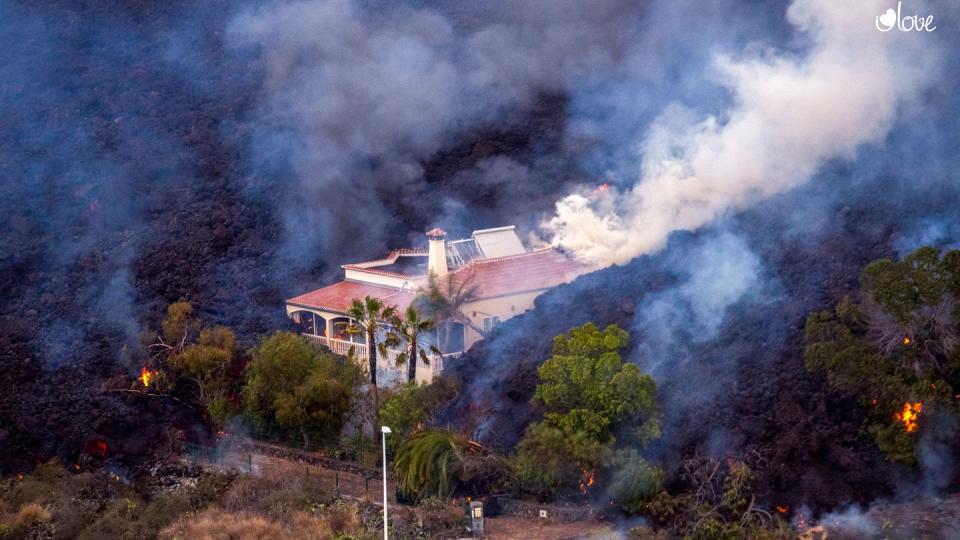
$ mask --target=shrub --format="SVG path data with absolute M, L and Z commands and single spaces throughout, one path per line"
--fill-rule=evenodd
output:
M 319 483 L 293 473 L 278 473 L 265 476 L 246 476 L 238 478 L 224 495 L 222 505 L 228 511 L 237 513 L 252 512 L 265 514 L 275 518 L 279 518 L 300 511 L 309 511 L 329 500 L 329 495 L 320 488 Z
M 443 532 L 462 532 L 465 514 L 462 507 L 445 500 L 434 498 L 427 498 L 419 503 L 414 509 L 415 516 L 420 527 L 433 536 Z
M 27 528 L 35 524 L 47 522 L 52 518 L 51 513 L 45 508 L 39 504 L 35 503 L 30 503 L 22 506 L 14 519 L 14 528 Z
M 395 452 L 401 442 L 414 433 L 421 430 L 435 422 L 441 408 L 456 395 L 456 388 L 452 383 L 444 379 L 440 378 L 429 384 L 419 385 L 415 383 L 408 383 L 382 401 L 379 418 L 382 424 L 392 427 L 393 434 L 387 437 L 388 448 Z

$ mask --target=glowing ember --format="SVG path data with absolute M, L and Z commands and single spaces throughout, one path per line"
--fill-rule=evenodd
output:
M 904 428 L 907 432 L 914 432 L 917 428 L 917 422 L 919 414 L 921 413 L 923 404 L 920 402 L 911 403 L 905 401 L 902 411 L 894 414 L 895 420 L 903 424 Z
M 785 514 L 789 511 L 789 507 L 787 506 L 782 505 L 778 505 L 774 507 L 776 511 L 781 514 Z
M 140 372 L 139 380 L 143 383 L 144 387 L 149 387 L 149 386 L 155 375 L 155 372 L 149 370 L 145 365 Z
M 904 336 L 903 341 L 903 345 L 905 345 L 906 346 L 911 344 L 911 340 L 908 336 Z
M 107 457 L 108 450 L 108 446 L 106 442 L 101 440 L 93 442 L 89 447 L 89 453 L 103 458 Z
M 24 479 L 24 475 L 21 473 L 17 475 L 18 480 L 22 481 Z
M 582 495 L 587 495 L 590 487 L 594 485 L 595 481 L 595 471 L 591 470 L 581 470 L 582 475 L 579 484 L 579 490 Z

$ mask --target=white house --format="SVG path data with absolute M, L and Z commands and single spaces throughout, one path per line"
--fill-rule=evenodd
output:
M 302 333 L 315 343 L 327 346 L 336 353 L 345 354 L 352 348 L 358 359 L 367 360 L 367 352 L 362 336 L 348 336 L 343 329 L 351 320 L 347 313 L 353 299 L 362 299 L 367 295 L 381 299 L 387 305 L 396 306 L 401 315 L 427 283 L 429 274 L 433 274 L 441 291 L 472 291 L 461 306 L 459 322 L 449 322 L 437 332 L 444 339 L 430 338 L 434 344 L 439 344 L 442 356 L 433 355 L 429 367 L 420 360 L 417 371 L 420 382 L 429 381 L 443 369 L 444 362 L 462 353 L 496 325 L 531 308 L 536 297 L 552 287 L 571 280 L 584 270 L 582 266 L 553 248 L 526 250 L 512 226 L 474 231 L 469 238 L 447 242 L 445 231 L 436 228 L 426 233 L 429 247 L 394 250 L 382 259 L 343 265 L 345 279 L 322 288 L 286 300 L 286 313 L 299 325 Z M 405 370 L 394 366 L 397 351 L 389 351 L 378 363 L 378 380 L 385 384 L 403 380 Z

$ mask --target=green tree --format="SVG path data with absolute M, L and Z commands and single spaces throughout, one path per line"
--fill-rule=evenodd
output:
M 162 322 L 162 336 L 165 343 L 171 347 L 178 347 L 196 335 L 199 330 L 201 325 L 200 320 L 192 316 L 193 312 L 193 307 L 190 302 L 183 300 L 170 304 L 167 309 L 167 316 Z
M 370 390 L 373 400 L 373 406 L 374 416 L 379 412 L 379 395 L 377 379 L 377 361 L 378 353 L 385 353 L 385 344 L 376 342 L 378 334 L 396 315 L 396 306 L 387 306 L 379 299 L 367 295 L 363 300 L 353 299 L 348 314 L 354 321 L 345 327 L 347 333 L 364 335 L 368 357 L 368 365 L 370 381 Z M 374 440 L 379 436 L 379 428 L 375 420 L 372 427 Z
M 960 251 L 951 251 L 942 256 L 938 250 L 925 246 L 898 261 L 884 259 L 872 262 L 863 271 L 858 302 L 846 296 L 834 309 L 811 314 L 806 320 L 804 357 L 808 370 L 825 372 L 831 385 L 853 396 L 870 412 L 864 430 L 873 435 L 880 448 L 893 460 L 910 464 L 916 462 L 916 444 L 928 421 L 940 411 L 958 412 L 955 388 L 960 387 L 960 312 L 957 301 L 960 290 Z
M 420 385 L 413 383 L 407 383 L 383 400 L 380 411 L 380 419 L 384 425 L 390 426 L 395 436 L 388 438 L 388 447 L 394 451 L 401 442 L 414 433 L 420 431 L 433 424 L 443 406 L 456 396 L 456 389 L 454 385 L 445 379 L 439 378 L 430 384 Z
M 329 440 L 340 432 L 350 409 L 356 366 L 349 362 L 343 362 L 334 355 L 320 351 L 299 335 L 288 332 L 279 332 L 263 339 L 253 352 L 253 358 L 246 368 L 246 384 L 244 391 L 246 414 L 254 428 L 261 433 L 299 434 L 306 449 L 317 439 Z
M 407 308 L 404 319 L 395 314 L 389 321 L 393 328 L 388 334 L 384 344 L 388 347 L 395 348 L 403 345 L 406 349 L 398 354 L 396 360 L 397 366 L 407 364 L 407 382 L 416 382 L 417 358 L 421 359 L 428 366 L 430 361 L 427 351 L 439 354 L 439 349 L 432 345 L 424 347 L 421 341 L 421 336 L 434 328 L 432 320 L 422 318 L 412 305 Z
M 554 339 L 553 356 L 542 364 L 538 371 L 540 382 L 532 399 L 546 409 L 542 422 L 532 424 L 518 447 L 514 465 L 525 489 L 542 496 L 558 493 L 584 492 L 599 469 L 610 475 L 624 466 L 625 458 L 614 460 L 618 436 L 622 444 L 643 445 L 659 436 L 659 411 L 656 404 L 656 385 L 652 378 L 641 373 L 636 365 L 622 362 L 619 351 L 627 345 L 628 333 L 612 324 L 602 331 L 589 323 Z M 644 467 L 635 460 L 642 460 L 637 454 L 630 465 L 636 472 Z
M 221 326 L 201 330 L 198 343 L 186 345 L 181 353 L 171 356 L 170 363 L 179 377 L 188 379 L 194 383 L 196 390 L 195 400 L 205 408 L 212 419 L 219 425 L 224 425 L 231 412 L 228 400 L 231 383 L 228 371 L 237 354 L 235 334 L 229 328 Z

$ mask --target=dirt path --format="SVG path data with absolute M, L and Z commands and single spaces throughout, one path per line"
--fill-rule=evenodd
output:
M 484 538 L 495 540 L 519 539 L 530 540 L 563 540 L 619 538 L 609 526 L 601 523 L 590 521 L 583 521 L 571 523 L 557 523 L 514 516 L 501 516 L 494 518 L 488 518 L 485 523 L 485 533 Z

